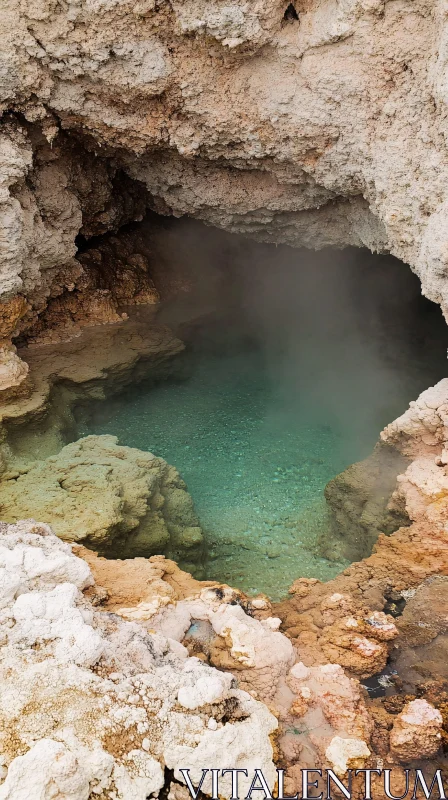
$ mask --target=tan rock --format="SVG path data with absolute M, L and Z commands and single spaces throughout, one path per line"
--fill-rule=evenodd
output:
M 29 369 L 28 365 L 18 356 L 15 347 L 8 345 L 4 345 L 0 347 L 0 392 L 4 392 L 15 389 L 24 381 L 27 376 Z
M 344 739 L 336 735 L 331 741 L 325 752 L 326 757 L 332 766 L 335 773 L 341 777 L 345 775 L 348 769 L 362 769 L 370 755 L 370 751 L 365 742 L 358 739 Z
M 290 708 L 290 714 L 301 716 L 309 710 L 311 715 L 308 721 L 314 720 L 313 725 L 309 725 L 310 729 L 320 726 L 323 735 L 337 734 L 347 738 L 358 738 L 369 741 L 373 725 L 363 698 L 358 680 L 349 678 L 339 664 L 329 664 L 308 668 L 299 661 L 290 670 L 287 677 L 288 685 L 296 696 Z M 322 714 L 327 724 L 327 730 L 322 723 Z
M 112 327 L 98 326 L 85 328 L 81 334 L 71 340 L 43 346 L 31 346 L 19 349 L 18 355 L 30 366 L 29 378 L 11 391 L 3 391 L 0 409 L 0 436 L 4 460 L 14 474 L 34 460 L 41 460 L 60 451 L 69 438 L 77 439 L 77 427 L 72 413 L 78 402 L 92 401 L 92 409 L 96 402 L 121 391 L 127 386 L 149 376 L 159 379 L 175 372 L 175 357 L 183 351 L 184 346 L 168 327 L 155 323 L 152 307 L 148 306 L 138 319 L 132 318 Z M 64 403 L 52 403 L 50 397 L 62 390 Z M 2 473 L 6 467 L 2 464 Z
M 100 587 L 105 590 L 100 604 L 103 609 L 114 611 L 124 607 L 136 607 L 143 603 L 148 603 L 155 597 L 166 597 L 171 601 L 184 599 L 199 594 L 204 587 L 213 584 L 213 582 L 199 581 L 180 569 L 176 563 L 160 555 L 149 558 L 136 558 L 121 560 L 100 557 L 94 551 L 77 544 L 74 548 L 74 553 L 88 563 L 95 580 L 95 591 Z
M 441 746 L 442 714 L 424 699 L 417 699 L 408 703 L 394 723 L 390 736 L 391 754 L 401 762 L 430 758 L 436 755 Z
M 365 619 L 353 616 L 345 617 L 324 629 L 320 642 L 321 649 L 329 660 L 340 664 L 361 677 L 368 677 L 382 670 L 386 664 L 388 653 L 388 648 L 386 642 L 396 637 L 398 632 L 391 619 L 379 612 L 375 612 Z
M 16 296 L 4 302 L 0 303 L 0 340 L 11 336 L 16 328 L 19 320 L 22 318 L 28 309 L 28 304 L 24 297 L 20 295 L 16 295 Z
M 186 558 L 200 562 L 203 542 L 191 498 L 177 472 L 163 460 L 149 453 L 118 445 L 116 436 L 89 436 L 63 448 L 58 455 L 33 463 L 18 475 L 0 484 L 0 505 L 2 518 L 11 522 L 21 518 L 36 517 L 52 524 L 57 535 L 68 541 L 81 542 L 107 555 L 150 555 L 163 552 L 172 553 L 180 560 Z

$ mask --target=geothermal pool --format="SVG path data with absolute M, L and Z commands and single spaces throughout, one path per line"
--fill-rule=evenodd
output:
M 89 433 L 113 433 L 121 443 L 153 452 L 178 468 L 193 498 L 207 541 L 206 577 L 228 582 L 250 593 L 262 591 L 277 599 L 283 596 L 294 579 L 301 576 L 328 580 L 348 565 L 320 557 L 318 543 L 329 524 L 323 492 L 328 481 L 352 463 L 369 455 L 383 427 L 405 410 L 410 400 L 443 376 L 446 364 L 446 333 L 439 310 L 420 296 L 418 281 L 401 262 L 364 253 L 303 254 L 284 248 L 250 245 L 261 257 L 250 256 L 251 269 L 246 271 L 247 252 L 232 255 L 231 291 L 217 291 L 216 303 L 207 303 L 207 313 L 192 320 L 184 308 L 175 326 L 188 347 L 181 358 L 183 377 L 156 385 L 142 384 L 102 409 L 89 424 Z M 164 311 L 168 319 L 179 317 L 179 309 Z

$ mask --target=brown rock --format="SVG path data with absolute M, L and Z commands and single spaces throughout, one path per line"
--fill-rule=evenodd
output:
M 417 699 L 407 704 L 394 723 L 390 736 L 391 754 L 401 762 L 405 763 L 413 760 L 430 758 L 436 755 L 441 746 L 442 714 L 425 700 Z

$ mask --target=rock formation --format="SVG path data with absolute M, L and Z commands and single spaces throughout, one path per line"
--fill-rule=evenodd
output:
M 446 487 L 446 418 L 448 383 L 446 379 L 421 395 L 402 416 L 383 430 L 380 439 L 408 459 L 406 471 L 397 478 L 390 504 L 399 503 L 409 516 L 410 524 L 389 536 L 381 534 L 371 556 L 351 566 L 335 579 L 327 583 L 301 578 L 292 585 L 290 599 L 274 606 L 273 613 L 282 619 L 281 629 L 290 637 L 305 665 L 298 673 L 299 700 L 294 707 L 301 715 L 308 714 L 310 694 L 301 692 L 301 680 L 319 665 L 337 663 L 343 666 L 346 674 L 364 679 L 381 672 L 389 661 L 388 670 L 378 678 L 385 697 L 366 704 L 373 721 L 370 737 L 364 735 L 362 740 L 377 757 L 387 757 L 390 763 L 420 763 L 424 759 L 436 757 L 446 739 L 448 688 L 448 674 L 446 670 L 448 551 L 446 537 L 446 521 L 448 517 L 448 493 Z M 362 757 L 360 744 L 352 749 L 333 747 L 327 754 L 342 771 L 345 756 Z
M 69 341 L 25 348 L 30 370 L 17 391 L 3 392 L 0 410 L 0 474 L 8 470 L 20 469 L 32 462 L 55 454 L 68 442 L 77 437 L 78 426 L 74 415 L 82 416 L 84 410 L 94 410 L 96 402 L 119 392 L 143 379 L 154 380 L 166 378 L 177 372 L 176 357 L 184 350 L 184 346 L 168 327 L 155 323 L 153 315 L 153 306 L 149 305 L 140 318 L 126 320 L 122 325 L 87 327 L 82 334 Z
M 66 7 L 39 0 L 25 4 L 13 0 L 1 10 L 0 29 L 2 39 L 1 108 L 4 114 L 0 148 L 2 173 L 1 222 L 2 231 L 1 294 L 5 338 L 33 322 L 50 299 L 74 286 L 80 271 L 74 240 L 79 232 L 85 237 L 116 230 L 126 221 L 140 219 L 146 207 L 176 215 L 188 213 L 213 224 L 270 240 L 311 246 L 363 244 L 374 250 L 388 250 L 412 266 L 420 277 L 424 293 L 447 309 L 445 279 L 447 194 L 445 49 L 446 21 L 441 3 L 427 1 L 391 3 L 383 0 L 291 4 L 261 0 L 254 3 L 190 0 L 179 2 L 81 0 Z M 114 309 L 104 307 L 102 312 L 109 318 Z
M 423 516 L 428 506 L 444 498 L 448 487 L 446 468 L 448 461 L 446 450 L 446 428 L 448 408 L 448 379 L 444 379 L 435 386 L 423 392 L 416 401 L 411 401 L 409 408 L 404 414 L 385 428 L 372 455 L 363 462 L 352 465 L 328 484 L 325 491 L 326 498 L 333 515 L 333 542 L 330 537 L 322 544 L 324 552 L 333 551 L 351 560 L 368 555 L 380 533 L 391 534 L 401 526 L 410 524 Z
M 42 461 L 33 462 L 15 474 L 8 473 L 0 485 L 0 517 L 7 522 L 15 522 L 24 518 L 35 517 L 50 524 L 57 535 L 67 541 L 78 542 L 110 556 L 147 556 L 164 552 L 193 571 L 202 561 L 203 538 L 192 500 L 176 469 L 170 466 L 162 459 L 133 448 L 118 446 L 116 437 L 104 435 L 87 437 L 65 447 L 57 454 Z
M 174 216 L 188 214 L 216 226 L 271 241 L 314 247 L 355 245 L 395 254 L 419 275 L 424 293 L 448 314 L 446 11 L 441 0 L 353 0 L 314 2 L 219 0 L 28 0 L 11 0 L 0 8 L 0 393 L 0 503 L 8 520 L 31 514 L 49 518 L 59 534 L 100 547 L 106 538 L 121 556 L 163 548 L 188 564 L 187 553 L 200 546 L 200 531 L 185 490 L 174 469 L 149 454 L 118 447 L 113 440 L 84 440 L 62 447 L 77 435 L 73 411 L 148 374 L 166 375 L 182 345 L 167 329 L 123 323 L 123 304 L 156 302 L 161 291 L 150 255 L 123 225 L 140 220 L 148 209 Z M 107 585 L 95 586 L 89 566 L 43 524 L 19 523 L 0 529 L 1 603 L 0 800 L 34 797 L 143 799 L 167 786 L 170 800 L 185 798 L 179 766 L 186 762 L 196 783 L 204 766 L 261 767 L 272 784 L 275 776 L 271 736 L 277 731 L 275 758 L 288 766 L 287 793 L 299 788 L 301 766 L 326 760 L 342 778 L 348 768 L 436 757 L 448 737 L 448 687 L 440 677 L 441 652 L 446 651 L 446 614 L 439 613 L 427 629 L 428 606 L 446 590 L 448 493 L 448 381 L 441 381 L 384 431 L 373 459 L 337 478 L 326 492 L 337 513 L 336 544 L 352 557 L 366 556 L 365 531 L 381 532 L 373 553 L 327 584 L 298 578 L 288 600 L 274 607 L 263 596 L 250 600 L 229 587 L 198 584 L 159 557 L 144 563 L 115 562 L 116 598 L 108 564 L 80 549 Z M 402 680 L 379 676 L 391 690 L 383 700 L 368 701 L 359 684 L 384 670 L 387 662 L 401 666 Z M 416 674 L 414 655 L 429 645 L 423 676 Z M 118 323 L 107 338 L 92 323 Z M 108 499 L 106 510 L 97 505 L 99 491 Z M 93 343 L 97 359 L 90 359 L 86 341 Z
M 403 612 L 396 621 L 400 639 L 400 649 L 391 653 L 391 666 L 400 676 L 403 692 L 408 695 L 416 694 L 423 680 L 430 680 L 436 674 L 441 681 L 448 681 L 448 665 L 446 657 L 446 649 L 448 637 L 448 621 L 446 611 L 448 604 L 448 580 L 447 575 L 429 576 L 429 577 L 415 589 L 409 590 Z
M 325 489 L 325 497 L 331 512 L 331 536 L 322 537 L 320 544 L 322 554 L 331 558 L 339 557 L 356 560 L 369 555 L 380 533 L 391 534 L 402 526 L 409 524 L 409 519 L 404 508 L 390 502 L 392 494 L 396 488 L 397 478 L 407 467 L 409 460 L 394 448 L 381 442 L 376 446 L 372 455 L 363 461 L 351 465 L 328 483 Z
M 55 784 L 62 798 L 90 797 L 101 791 L 118 798 L 145 797 L 170 781 L 172 796 L 182 795 L 180 765 L 186 760 L 196 783 L 203 767 L 232 758 L 232 764 L 250 769 L 256 759 L 272 782 L 274 753 L 270 737 L 277 725 L 275 760 L 287 768 L 286 790 L 293 794 L 301 785 L 301 768 L 323 762 L 344 779 L 349 768 L 375 767 L 379 758 L 390 765 L 426 758 L 429 770 L 448 736 L 448 684 L 440 674 L 438 657 L 446 629 L 445 583 L 448 567 L 445 527 L 447 500 L 443 492 L 429 492 L 424 471 L 413 471 L 413 481 L 398 481 L 412 524 L 389 536 L 380 536 L 374 554 L 326 584 L 299 578 L 291 588 L 291 599 L 273 606 L 267 597 L 248 598 L 230 587 L 196 581 L 161 556 L 127 561 L 106 560 L 77 545 L 74 552 L 45 526 L 30 522 L 3 526 L 0 535 L 2 568 L 4 644 L 0 656 L 4 685 L 15 685 L 14 704 L 2 704 L 1 723 L 4 727 L 2 796 L 16 800 L 23 784 L 34 780 L 42 794 Z M 423 454 L 444 473 L 446 380 L 428 392 L 383 434 L 405 449 L 412 466 Z M 404 678 L 380 677 L 389 689 L 385 697 L 370 701 L 359 683 L 379 673 L 391 656 Z M 423 681 L 412 672 L 412 648 L 435 642 L 426 661 Z M 120 448 L 106 436 L 111 465 Z M 66 448 L 72 455 L 82 451 L 89 439 Z M 71 462 L 62 454 L 53 458 L 53 467 Z M 164 767 L 174 770 L 174 778 L 165 778 Z
M 2 647 L 0 651 L 2 772 L 0 797 L 15 799 L 25 790 L 46 797 L 57 790 L 62 800 L 87 799 L 99 794 L 119 800 L 136 800 L 158 792 L 165 783 L 165 768 L 173 770 L 174 784 L 184 781 L 179 768 L 187 765 L 196 784 L 204 769 L 223 762 L 248 769 L 261 768 L 272 786 L 275 778 L 271 737 L 279 723 L 255 695 L 262 694 L 283 722 L 278 745 L 291 767 L 305 744 L 314 752 L 328 751 L 327 757 L 338 771 L 343 757 L 365 764 L 373 725 L 355 679 L 348 679 L 339 665 L 308 670 L 298 659 L 290 641 L 277 630 L 279 621 L 271 616 L 269 603 L 261 597 L 249 601 L 229 587 L 198 584 L 172 564 L 157 556 L 136 571 L 134 562 L 106 561 L 77 546 L 78 557 L 47 526 L 29 521 L 2 527 L 0 534 Z M 190 657 L 182 642 L 191 643 L 201 624 L 207 626 L 210 657 Z M 305 714 L 304 731 L 298 739 L 289 731 L 290 723 Z M 129 596 L 125 596 L 130 570 L 135 572 Z M 207 795 L 212 791 L 208 777 L 203 787 Z M 228 797 L 230 788 L 224 780 L 221 789 Z M 136 606 L 116 606 L 137 599 Z M 301 697 L 307 711 L 297 707 Z M 94 571 L 81 559 L 85 555 Z M 311 721 L 313 733 L 305 732 Z
M 165 767 L 174 771 L 174 780 L 183 780 L 178 767 L 190 766 L 192 780 L 199 781 L 203 766 L 214 767 L 217 753 L 231 765 L 262 768 L 271 783 L 275 776 L 270 737 L 278 722 L 263 704 L 256 701 L 246 692 L 236 688 L 231 674 L 221 672 L 189 656 L 182 644 L 115 615 L 97 610 L 82 591 L 93 587 L 93 578 L 87 563 L 72 554 L 70 546 L 52 534 L 48 526 L 28 522 L 7 526 L 3 524 L 0 534 L 1 604 L 1 630 L 0 675 L 1 691 L 0 734 L 2 756 L 0 797 L 4 800 L 26 796 L 48 798 L 57 796 L 63 800 L 85 800 L 98 796 L 123 800 L 145 800 L 150 795 L 157 794 L 165 783 Z M 222 788 L 231 790 L 225 779 Z
M 392 753 L 398 760 L 406 763 L 410 761 L 425 758 L 429 758 L 437 754 L 440 749 L 442 741 L 442 727 L 443 721 L 441 713 L 426 701 L 416 699 L 407 704 L 395 721 L 391 733 L 390 740 Z

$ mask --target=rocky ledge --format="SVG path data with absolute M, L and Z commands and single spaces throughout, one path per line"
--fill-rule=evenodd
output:
M 2 782 L 0 788 L 1 800 L 23 797 L 81 800 L 96 797 L 126 800 L 143 800 L 159 792 L 166 783 L 180 781 L 179 767 L 190 767 L 192 778 L 199 781 L 202 767 L 222 762 L 237 767 L 262 767 L 271 781 L 275 777 L 271 737 L 278 723 L 267 707 L 238 686 L 233 674 L 212 668 L 196 657 L 191 657 L 180 641 L 197 612 L 209 617 L 215 636 L 221 639 L 224 651 L 228 640 L 240 659 L 256 670 L 264 653 L 272 652 L 270 660 L 285 671 L 293 659 L 293 649 L 288 639 L 272 629 L 272 621 L 259 622 L 247 617 L 240 605 L 230 605 L 230 596 L 205 588 L 196 599 L 185 601 L 180 624 L 167 636 L 150 628 L 128 609 L 114 613 L 100 608 L 108 592 L 96 586 L 89 565 L 45 526 L 29 521 L 1 527 L 0 535 L 0 633 L 2 645 L 0 653 L 1 712 L 0 730 Z M 175 606 L 177 593 L 163 578 L 164 572 L 179 572 L 175 566 L 160 559 L 147 563 L 140 578 L 159 591 L 151 605 Z M 237 650 L 243 629 L 252 633 L 243 653 Z
M 284 608 L 274 609 L 263 595 L 250 599 L 226 586 L 196 581 L 163 557 L 117 561 L 103 559 L 82 547 L 63 542 L 45 525 L 30 521 L 1 525 L 0 534 L 0 702 L 1 800 L 31 797 L 88 800 L 96 797 L 117 800 L 145 800 L 165 789 L 171 799 L 188 797 L 181 769 L 187 767 L 196 786 L 204 770 L 222 764 L 249 770 L 260 768 L 271 786 L 276 782 L 275 764 L 286 766 L 288 791 L 298 789 L 300 768 L 324 762 L 343 778 L 348 768 L 406 762 L 438 757 L 445 732 L 446 715 L 440 691 L 426 697 L 393 695 L 388 705 L 369 700 L 356 675 L 371 675 L 382 667 L 393 642 L 404 636 L 390 616 L 373 608 L 365 593 L 363 609 L 353 585 L 357 572 L 359 584 L 365 566 L 355 564 L 340 581 L 345 583 L 345 595 L 329 585 L 326 599 L 309 604 L 309 618 L 302 617 L 302 637 L 292 635 Z M 309 647 L 319 614 L 324 616 L 328 649 Z M 224 796 L 230 796 L 229 775 L 219 784 Z M 212 790 L 209 774 L 201 787 L 207 795 Z M 241 791 L 246 793 L 250 783 L 241 777 Z M 299 581 L 293 597 L 303 599 Z M 350 663 L 339 656 L 352 652 Z
M 118 446 L 116 436 L 87 436 L 63 448 L 58 454 L 5 474 L 0 484 L 0 515 L 4 521 L 9 522 L 32 516 L 49 522 L 58 536 L 65 540 L 83 543 L 109 556 L 128 557 L 166 553 L 193 571 L 202 561 L 203 538 L 192 500 L 177 470 L 161 458 L 134 448 Z

